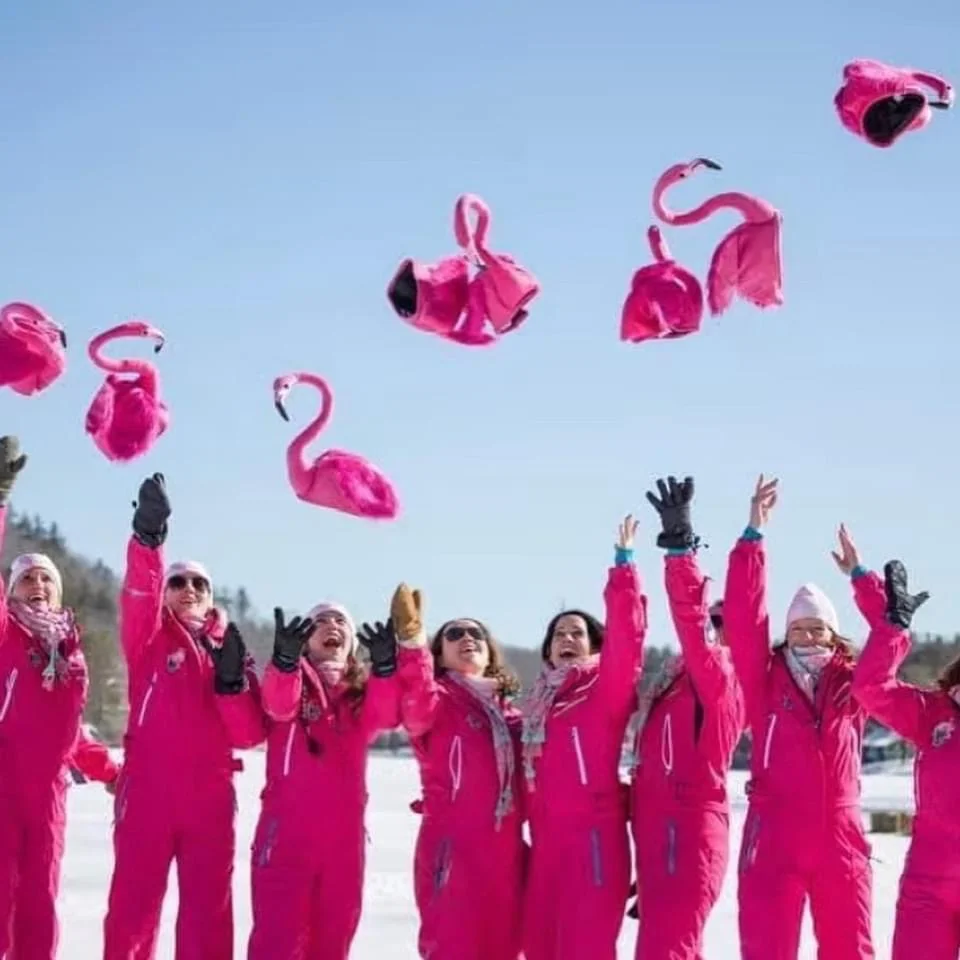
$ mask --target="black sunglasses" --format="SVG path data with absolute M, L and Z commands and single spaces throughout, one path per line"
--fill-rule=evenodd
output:
M 466 636 L 478 641 L 483 640 L 483 633 L 477 626 L 452 626 L 445 629 L 444 634 L 444 638 L 456 642 L 460 641 Z
M 205 578 L 198 576 L 187 577 L 182 575 L 174 575 L 169 578 L 167 582 L 167 586 L 175 590 L 184 590 L 189 583 L 197 593 L 203 593 L 209 591 L 209 584 Z

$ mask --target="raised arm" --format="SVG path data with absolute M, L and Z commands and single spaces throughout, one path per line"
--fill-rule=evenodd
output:
M 230 746 L 234 749 L 249 749 L 262 742 L 266 735 L 266 725 L 262 707 L 260 686 L 252 656 L 248 653 L 236 623 L 229 622 L 218 646 L 207 642 L 205 646 L 214 664 L 214 686 L 217 708 L 226 729 Z
M 633 542 L 637 524 L 632 516 L 627 516 L 621 525 L 616 549 L 614 566 L 609 570 L 604 596 L 606 610 L 604 640 L 600 655 L 598 692 L 611 715 L 617 717 L 629 710 L 636 691 L 636 681 L 642 665 L 643 643 L 647 629 L 647 598 L 643 593 L 638 573 L 633 561 Z
M 0 550 L 2 550 L 5 534 L 7 507 L 12 489 L 19 473 L 27 463 L 27 454 L 21 454 L 18 439 L 12 436 L 2 436 L 0 440 Z M 6 594 L 6 585 L 0 576 L 0 643 L 6 634 L 8 612 Z
M 274 608 L 275 636 L 272 657 L 264 672 L 261 699 L 264 712 L 272 721 L 283 722 L 293 719 L 299 710 L 303 686 L 303 679 L 300 664 L 305 646 L 314 628 L 314 622 L 309 618 L 294 617 L 286 624 L 283 609 Z
M 120 635 L 121 645 L 128 667 L 132 667 L 157 634 L 160 623 L 164 590 L 164 567 L 162 547 L 167 535 L 167 521 L 171 512 L 163 475 L 155 473 L 141 484 L 133 520 L 133 533 L 128 544 L 126 567 L 121 596 L 120 613 Z
M 404 583 L 400 583 L 392 597 L 390 620 L 395 630 L 398 643 L 397 672 L 400 722 L 411 738 L 423 736 L 432 729 L 440 699 L 440 688 L 434 673 L 433 657 L 427 645 L 427 636 L 423 621 L 422 596 L 420 590 L 412 590 Z
M 398 643 L 392 618 L 385 624 L 378 622 L 374 625 L 364 622 L 357 634 L 358 641 L 367 651 L 371 667 L 371 675 L 366 686 L 362 710 L 362 720 L 369 741 L 373 741 L 381 731 L 393 729 L 400 725 L 399 683 L 397 676 Z
M 764 706 L 763 696 L 770 656 L 770 631 L 766 595 L 766 558 L 762 530 L 777 499 L 777 480 L 766 482 L 761 474 L 751 502 L 750 523 L 730 554 L 724 596 L 724 628 L 734 667 L 743 695 L 748 726 L 753 726 Z
M 853 683 L 854 695 L 868 713 L 906 739 L 918 745 L 926 741 L 931 705 L 941 694 L 920 688 L 898 679 L 897 672 L 910 650 L 909 627 L 916 609 L 926 601 L 928 594 L 913 596 L 908 593 L 906 571 L 897 560 L 886 565 L 884 580 L 873 573 L 862 572 L 854 578 L 854 588 L 858 606 L 862 612 L 871 611 L 869 638 L 854 670 Z

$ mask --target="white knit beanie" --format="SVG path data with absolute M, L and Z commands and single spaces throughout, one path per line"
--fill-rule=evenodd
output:
M 46 554 L 38 553 L 29 553 L 17 556 L 12 562 L 10 571 L 8 593 L 12 594 L 17 583 L 32 569 L 40 569 L 45 571 L 51 578 L 57 590 L 58 598 L 62 603 L 63 593 L 63 587 L 61 574 L 55 564 Z
M 798 589 L 789 606 L 786 618 L 786 626 L 787 632 L 794 622 L 801 619 L 819 619 L 824 623 L 835 633 L 839 633 L 839 624 L 837 612 L 832 602 L 822 590 L 814 584 L 808 583 L 803 585 Z
M 348 630 L 348 637 L 347 646 L 349 655 L 355 655 L 357 648 L 356 625 L 350 613 L 343 605 L 333 602 L 320 602 L 307 613 L 307 619 L 314 619 L 323 613 L 332 612 L 339 613 L 345 620 Z
M 196 561 L 180 561 L 171 564 L 166 573 L 165 579 L 165 583 L 175 576 L 196 576 L 204 578 L 210 586 L 212 592 L 212 580 L 208 571 L 204 565 Z

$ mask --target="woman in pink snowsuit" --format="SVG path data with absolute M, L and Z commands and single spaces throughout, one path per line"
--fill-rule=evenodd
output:
M 156 474 L 140 486 L 121 597 L 120 639 L 128 670 L 130 711 L 125 739 L 125 760 L 115 798 L 114 867 L 104 928 L 104 960 L 142 960 L 153 958 L 170 863 L 177 860 L 179 904 L 176 928 L 176 960 L 228 960 L 233 956 L 232 877 L 235 846 L 234 824 L 236 801 L 231 776 L 242 766 L 231 751 L 254 746 L 266 736 L 256 677 L 238 630 L 213 604 L 211 578 L 199 563 L 180 563 L 164 571 L 162 552 L 170 509 L 162 475 Z
M 647 623 L 646 602 L 631 555 L 636 524 L 629 516 L 621 526 L 615 561 L 605 589 L 606 627 L 582 611 L 565 611 L 552 619 L 541 647 L 545 668 L 523 704 L 523 756 L 532 847 L 524 908 L 524 953 L 527 960 L 614 960 L 629 888 L 630 858 L 627 824 L 627 790 L 619 782 L 618 768 L 627 724 L 636 704 L 635 685 Z
M 478 620 L 463 617 L 444 623 L 427 647 L 420 611 L 420 596 L 401 585 L 394 599 L 394 618 L 400 639 L 401 718 L 411 740 L 420 768 L 423 797 L 413 808 L 423 815 L 417 842 L 414 869 L 415 896 L 420 916 L 419 953 L 430 960 L 516 960 L 520 951 L 522 897 L 525 850 L 521 832 L 519 758 L 520 716 L 509 700 L 518 687 L 487 627 Z
M 12 957 L 15 939 L 17 960 L 54 960 L 58 939 L 56 906 L 64 844 L 68 771 L 76 753 L 89 679 L 73 612 L 62 607 L 62 580 L 58 570 L 46 554 L 26 554 L 14 559 L 6 590 L 0 582 L 0 957 Z M 3 436 L 0 440 L 0 546 L 3 538 L 9 495 L 18 473 L 26 463 L 15 438 Z
M 871 870 L 859 803 L 862 737 L 867 715 L 852 694 L 853 661 L 847 643 L 839 636 L 837 616 L 831 601 L 812 583 L 801 587 L 790 604 L 786 619 L 786 643 L 770 649 L 771 632 L 766 603 L 766 559 L 761 531 L 777 498 L 777 481 L 767 482 L 761 477 L 752 501 L 750 524 L 730 555 L 724 603 L 725 632 L 742 690 L 752 738 L 751 779 L 748 785 L 749 808 L 742 839 L 739 864 L 739 925 L 743 960 L 797 960 L 803 909 L 808 896 L 821 960 L 873 960 L 871 933 Z
M 707 580 L 697 565 L 696 551 L 698 545 L 689 516 L 694 489 L 692 477 L 679 484 L 672 476 L 667 483 L 658 480 L 660 496 L 646 495 L 660 515 L 663 529 L 656 543 L 667 551 L 665 562 L 666 591 L 682 654 L 669 660 L 649 691 L 641 694 L 632 783 L 632 822 L 636 853 L 640 926 L 636 946 L 636 960 L 702 960 L 702 936 L 707 919 L 719 895 L 729 858 L 729 807 L 725 779 L 743 727 L 743 703 L 727 648 L 709 639 L 711 614 L 707 599 Z M 718 607 L 712 614 L 717 638 L 722 634 L 722 615 Z
M 908 593 L 906 571 L 897 560 L 886 565 L 884 580 L 860 567 L 854 550 L 852 560 L 859 574 L 855 579 L 857 604 L 870 625 L 870 636 L 854 673 L 854 693 L 873 716 L 917 747 L 914 773 L 916 814 L 897 901 L 892 960 L 956 960 L 960 955 L 960 738 L 960 658 L 954 660 L 942 673 L 937 689 L 924 689 L 897 679 L 897 671 L 910 650 L 910 626 L 914 612 L 928 597 L 924 593 L 914 596 Z
M 267 781 L 251 856 L 253 926 L 248 949 L 248 960 L 346 960 L 360 920 L 365 859 L 366 762 L 369 744 L 380 731 L 399 726 L 398 693 L 396 678 L 396 640 L 390 625 L 365 626 L 358 635 L 348 610 L 336 603 L 320 603 L 302 620 L 298 617 L 285 625 L 281 609 L 275 609 L 276 630 L 273 657 L 264 674 L 262 697 L 269 724 L 266 770 Z M 358 639 L 369 653 L 371 676 L 357 658 Z

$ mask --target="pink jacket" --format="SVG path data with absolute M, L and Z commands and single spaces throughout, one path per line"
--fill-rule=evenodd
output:
M 612 816 L 625 817 L 627 796 L 619 781 L 619 764 L 627 722 L 636 705 L 635 681 L 641 664 L 643 640 L 647 629 L 647 604 L 636 568 L 631 563 L 610 568 L 604 595 L 606 607 L 605 640 L 597 663 L 573 668 L 558 691 L 546 722 L 546 739 L 539 757 L 534 761 L 535 779 L 526 796 L 527 811 L 531 824 L 575 818 Z
M 217 771 L 228 774 L 243 767 L 240 760 L 234 758 L 231 750 L 250 748 L 263 741 L 266 731 L 259 700 L 259 686 L 251 659 L 247 665 L 248 689 L 237 695 L 216 695 L 214 688 L 214 670 L 211 658 L 164 605 L 164 568 L 162 550 L 145 547 L 133 536 L 128 544 L 127 565 L 121 600 L 120 639 L 128 670 L 130 711 L 125 739 L 126 766 L 141 763 L 161 780 Z
M 741 538 L 731 552 L 724 601 L 725 631 L 743 693 L 747 722 L 752 732 L 751 780 L 748 789 L 752 803 L 769 804 L 781 810 L 823 810 L 855 806 L 860 802 L 861 744 L 867 714 L 852 695 L 853 661 L 838 653 L 824 669 L 817 687 L 815 704 L 797 685 L 785 660 L 783 647 L 770 648 L 771 636 L 766 601 L 766 559 L 763 541 Z
M 77 631 L 67 642 L 63 654 L 67 673 L 46 690 L 43 685 L 43 665 L 34 639 L 14 618 L 8 607 L 5 587 L 0 580 L 0 780 L 0 790 L 14 792 L 23 801 L 24 809 L 34 810 L 41 818 L 58 788 L 63 789 L 70 758 L 78 735 L 88 687 L 88 674 Z M 0 506 L 0 545 L 4 534 L 6 510 Z
M 871 631 L 854 673 L 854 694 L 871 715 L 917 747 L 914 771 L 916 814 L 905 873 L 960 876 L 960 859 L 943 854 L 946 848 L 956 852 L 960 845 L 960 709 L 950 692 L 942 689 L 924 689 L 897 679 L 897 671 L 910 650 L 910 633 L 885 620 L 885 594 L 883 582 L 877 574 L 865 574 L 854 579 L 857 604 L 868 621 Z
M 336 829 L 343 826 L 343 818 L 362 821 L 367 798 L 365 774 L 368 746 L 380 731 L 396 727 L 399 723 L 399 701 L 396 678 L 369 677 L 361 703 L 351 703 L 342 684 L 331 690 L 305 658 L 301 658 L 299 669 L 290 673 L 281 672 L 271 663 L 265 668 L 262 693 L 263 709 L 272 722 L 269 726 L 264 803 L 303 814 L 305 806 L 312 810 L 320 803 Z
M 633 781 L 634 808 L 641 820 L 645 807 L 703 807 L 711 803 L 725 809 L 727 800 L 726 781 L 732 755 L 744 727 L 743 700 L 728 648 L 707 643 L 708 620 L 707 582 L 693 553 L 668 556 L 665 561 L 665 582 L 671 613 L 682 652 L 682 666 L 677 674 L 665 676 L 666 687 L 652 692 L 652 702 L 640 704 L 645 715 L 635 745 L 636 764 Z
M 421 809 L 425 817 L 440 822 L 452 820 L 464 829 L 493 827 L 499 798 L 499 771 L 491 734 L 490 722 L 478 700 L 451 680 L 434 677 L 433 658 L 428 648 L 412 649 L 400 647 L 398 670 L 401 686 L 401 720 L 410 737 L 420 768 L 423 798 L 414 808 Z M 520 712 L 510 704 L 501 701 L 501 711 L 513 736 L 514 770 L 512 789 L 513 813 L 507 815 L 501 828 L 508 829 L 507 820 L 518 821 L 522 799 L 521 762 L 519 754 Z

